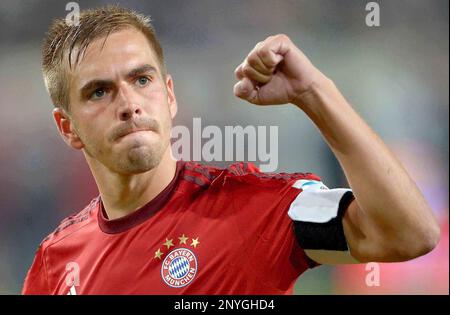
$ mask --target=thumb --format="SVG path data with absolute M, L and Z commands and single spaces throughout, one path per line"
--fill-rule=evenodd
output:
M 278 65 L 284 58 L 284 56 L 280 54 L 275 52 L 274 50 L 268 47 L 267 50 L 263 51 L 260 52 L 260 57 L 265 66 L 271 69 L 275 69 Z

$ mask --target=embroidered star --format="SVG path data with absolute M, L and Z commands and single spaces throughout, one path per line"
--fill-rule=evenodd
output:
M 179 244 L 187 244 L 186 241 L 188 240 L 188 236 L 187 238 L 184 234 L 180 237 L 178 237 L 179 241 L 180 239 Z
M 197 246 L 200 242 L 198 240 L 198 236 L 196 239 L 192 239 L 192 243 L 191 244 L 189 244 L 195 248 L 197 247 Z
M 166 242 L 162 245 L 165 245 L 167 248 L 168 249 L 173 246 L 174 246 L 173 241 L 173 239 L 168 240 L 166 237 Z
M 163 255 L 163 251 L 162 253 L 159 248 L 157 252 L 155 252 L 154 260 L 156 258 L 157 258 L 161 260 L 161 256 Z

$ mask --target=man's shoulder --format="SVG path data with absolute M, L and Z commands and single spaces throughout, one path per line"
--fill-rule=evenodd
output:
M 254 164 L 250 162 L 236 162 L 223 167 L 193 162 L 186 162 L 185 167 L 184 178 L 203 185 L 212 184 L 216 182 L 220 183 L 226 180 L 234 180 L 246 183 L 259 183 L 263 184 L 268 183 L 276 183 L 280 184 L 291 183 L 300 180 L 310 180 L 319 181 L 322 179 L 313 173 L 307 172 L 301 172 L 289 173 L 285 172 L 275 173 L 269 173 L 263 172 Z
M 286 181 L 303 179 L 320 180 L 320 177 L 312 173 L 308 172 L 305 173 L 301 172 L 295 172 L 291 173 L 287 172 L 262 172 L 256 165 L 252 163 L 242 162 L 237 162 L 239 163 L 234 163 L 228 166 L 227 170 L 231 175 L 238 176 L 247 176 L 254 177 L 260 179 L 272 180 L 281 181 Z
M 48 247 L 61 241 L 61 240 L 73 235 L 78 232 L 84 227 L 95 221 L 93 215 L 99 203 L 99 197 L 96 197 L 82 210 L 63 219 L 59 224 L 56 229 L 43 239 L 40 245 L 43 249 L 48 248 Z
M 241 162 L 233 163 L 227 166 L 220 166 L 190 161 L 188 161 L 184 163 L 184 171 L 182 175 L 183 179 L 201 186 L 209 186 L 223 182 L 227 178 L 236 178 L 251 174 L 264 174 L 252 163 Z

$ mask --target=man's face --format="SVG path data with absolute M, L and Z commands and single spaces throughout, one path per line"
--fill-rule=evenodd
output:
M 72 129 L 79 138 L 79 144 L 89 159 L 97 161 L 112 171 L 122 174 L 135 174 L 149 171 L 159 164 L 170 142 L 171 121 L 176 112 L 176 103 L 171 79 L 164 80 L 156 57 L 146 37 L 140 32 L 134 29 L 126 29 L 109 35 L 106 41 L 102 38 L 95 40 L 89 45 L 81 61 L 72 71 L 69 93 Z

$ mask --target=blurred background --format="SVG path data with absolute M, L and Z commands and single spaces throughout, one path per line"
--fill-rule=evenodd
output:
M 448 196 L 449 172 L 449 44 L 448 0 L 427 1 L 415 0 L 380 1 L 381 27 L 368 27 L 365 22 L 367 0 L 250 0 L 244 1 L 180 0 L 148 1 L 114 1 L 151 16 L 166 53 L 166 63 L 173 78 L 180 111 L 174 123 L 192 128 L 192 117 L 202 117 L 202 125 L 279 126 L 279 172 L 313 172 L 320 175 L 329 187 L 344 187 L 348 185 L 337 162 L 316 128 L 302 112 L 292 106 L 261 108 L 249 105 L 235 98 L 232 92 L 235 68 L 258 42 L 275 33 L 286 33 L 309 56 L 313 63 L 333 80 L 358 112 L 397 154 L 424 193 L 441 225 L 442 237 L 440 244 L 432 253 L 410 262 L 369 266 L 363 265 L 332 267 L 323 266 L 306 272 L 297 283 L 295 294 L 449 294 Z M 82 209 L 98 193 L 93 179 L 81 153 L 70 149 L 60 138 L 51 116 L 52 106 L 42 81 L 40 45 L 53 18 L 67 16 L 66 1 L 1 0 L 0 8 L 0 294 L 18 294 L 37 247 L 43 238 L 52 231 L 63 218 Z M 77 1 L 81 9 L 113 3 L 109 1 Z M 375 268 L 380 270 L 379 285 L 370 286 Z

